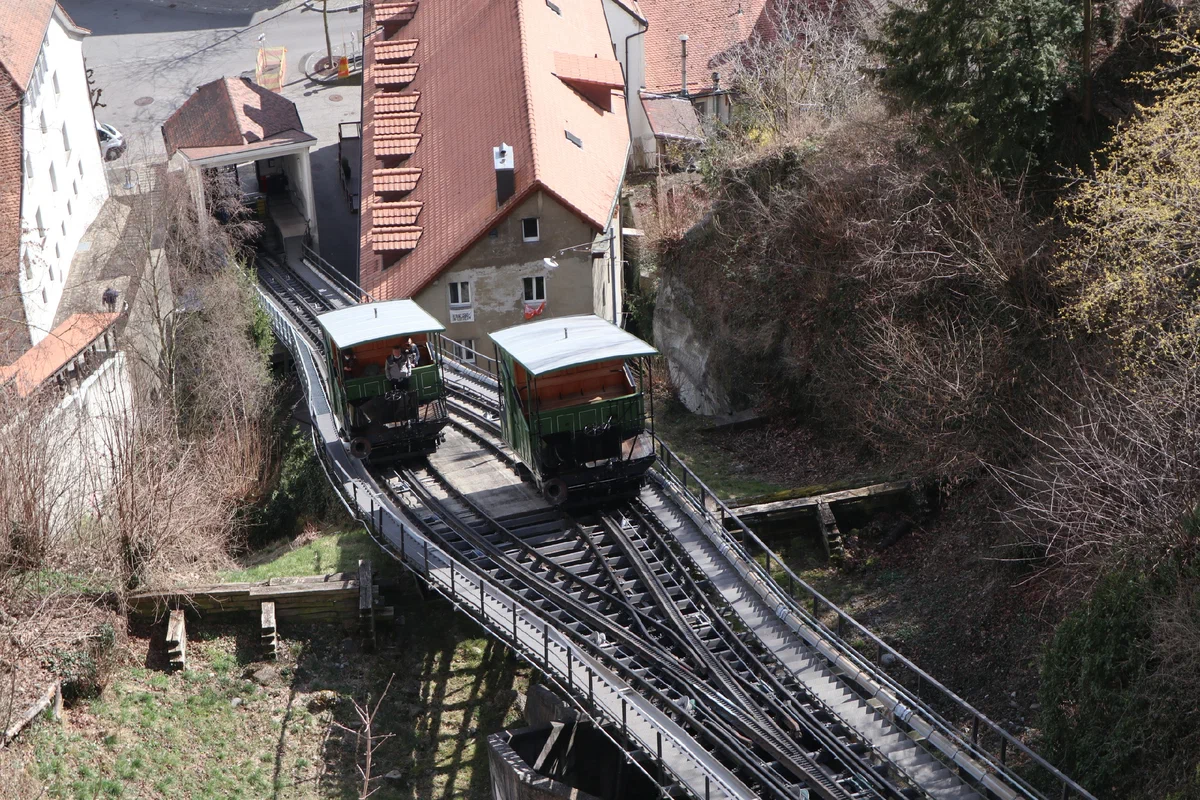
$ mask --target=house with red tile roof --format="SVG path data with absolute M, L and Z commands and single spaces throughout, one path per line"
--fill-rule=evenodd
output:
M 614 49 L 628 78 L 629 114 L 634 163 L 638 166 L 657 166 L 672 142 L 683 143 L 702 140 L 701 120 L 707 116 L 729 121 L 732 99 L 720 77 L 741 46 L 757 37 L 771 37 L 776 0 L 635 0 L 603 0 L 613 34 Z M 624 18 L 641 21 L 622 21 L 621 9 L 625 9 Z
M 200 177 L 206 169 L 228 170 L 238 177 L 240 184 L 264 196 L 271 230 L 277 235 L 289 261 L 299 262 L 305 242 L 318 247 L 316 208 L 311 176 L 310 151 L 317 138 L 305 132 L 295 103 L 245 77 L 224 77 L 201 86 L 162 124 L 162 135 L 171 164 L 188 171 L 200 208 L 205 200 Z
M 622 297 L 619 199 L 629 147 L 623 74 L 612 49 L 602 5 L 578 0 L 462 0 L 455 2 L 368 0 L 364 8 L 364 55 L 359 283 L 379 300 L 411 297 L 446 326 L 448 337 L 469 347 L 482 345 L 488 333 L 534 317 L 595 313 L 613 320 Z
M 82 41 L 89 31 L 76 25 L 55 0 L 7 0 L 0 16 L 0 279 L 0 364 L 6 364 L 50 333 L 78 245 L 109 195 L 82 55 Z

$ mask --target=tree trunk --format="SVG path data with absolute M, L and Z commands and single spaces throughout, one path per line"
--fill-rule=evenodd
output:
M 1091 122 L 1092 114 L 1092 55 L 1094 35 L 1093 10 L 1093 0 L 1083 0 L 1083 31 L 1081 49 L 1081 67 L 1083 75 L 1083 84 L 1082 89 L 1083 99 L 1082 118 L 1085 123 Z
M 335 69 L 336 65 L 334 64 L 332 50 L 328 18 L 328 0 L 322 0 L 322 15 L 324 27 L 324 32 L 327 48 L 327 53 L 330 69 Z

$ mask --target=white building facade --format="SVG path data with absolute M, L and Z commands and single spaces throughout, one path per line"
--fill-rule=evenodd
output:
M 21 235 L 19 284 L 32 343 L 36 345 L 54 326 L 54 320 L 79 242 L 109 196 L 108 187 L 83 60 L 82 43 L 88 31 L 75 25 L 55 4 L 33 72 L 23 97 Z

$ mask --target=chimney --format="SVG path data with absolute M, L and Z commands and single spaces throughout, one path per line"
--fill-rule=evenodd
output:
M 683 96 L 688 96 L 687 68 L 687 50 L 688 34 L 681 34 L 679 38 L 681 45 L 681 91 Z
M 502 142 L 501 146 L 493 148 L 493 154 L 496 179 L 497 206 L 503 205 L 515 192 L 514 161 L 511 147 Z

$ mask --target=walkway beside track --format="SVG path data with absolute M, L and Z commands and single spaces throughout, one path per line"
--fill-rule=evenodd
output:
M 665 784 L 676 783 L 693 797 L 717 800 L 751 800 L 756 794 L 665 714 L 559 632 L 553 623 L 487 583 L 418 532 L 403 510 L 394 505 L 359 461 L 350 457 L 338 435 L 336 424 L 322 385 L 312 345 L 274 299 L 260 292 L 260 299 L 279 340 L 292 354 L 307 400 L 314 429 L 314 444 L 328 476 L 352 515 L 364 521 L 378 541 L 429 585 L 552 678 L 562 693 L 588 705 L 609 730 L 620 733 L 649 756 L 650 770 L 660 769 Z

